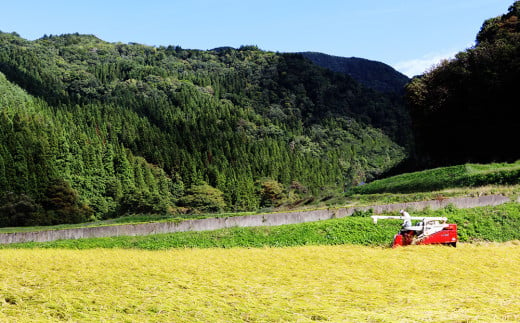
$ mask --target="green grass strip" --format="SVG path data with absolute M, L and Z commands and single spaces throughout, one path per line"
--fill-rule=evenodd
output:
M 520 160 L 515 163 L 499 163 L 482 165 L 480 164 L 468 164 L 438 168 L 417 172 L 403 174 L 379 180 L 351 189 L 348 194 L 400 193 L 425 192 L 449 188 L 464 187 L 473 187 L 487 185 L 508 185 L 520 183 Z
M 381 246 L 386 246 L 390 244 L 394 235 L 400 229 L 401 221 L 397 220 L 379 221 L 377 225 L 372 223 L 371 218 L 366 217 L 352 217 L 307 223 L 270 227 L 232 228 L 213 231 L 197 232 L 184 232 L 146 236 L 128 237 L 95 238 L 72 240 L 63 240 L 40 243 L 26 243 L 6 245 L 1 245 L 0 248 L 55 248 L 78 249 L 107 248 L 131 248 L 151 250 L 158 250 L 174 248 L 222 248 L 245 247 L 280 247 L 314 245 L 328 245 L 347 244 Z M 501 242 L 520 239 L 520 203 L 508 203 L 500 206 L 468 209 L 459 209 L 449 206 L 441 210 L 431 211 L 413 212 L 412 216 L 447 216 L 450 222 L 456 222 L 459 226 L 459 237 L 461 242 L 482 241 L 494 241 Z

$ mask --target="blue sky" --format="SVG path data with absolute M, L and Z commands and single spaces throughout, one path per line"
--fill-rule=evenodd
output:
M 338 56 L 350 57 L 354 56 L 384 62 L 410 76 L 421 73 L 439 61 L 471 46 L 484 20 L 505 13 L 514 0 L 335 0 L 265 0 L 261 1 L 237 0 L 182 0 L 150 0 L 146 1 L 96 0 L 83 1 L 59 0 L 24 0 L 3 2 L 0 14 L 0 30 L 4 32 L 17 32 L 24 38 L 32 40 L 47 34 L 82 33 L 93 34 L 109 42 L 135 42 L 150 45 L 176 45 L 191 49 L 209 49 L 222 46 L 256 45 L 265 50 L 284 52 L 316 51 Z

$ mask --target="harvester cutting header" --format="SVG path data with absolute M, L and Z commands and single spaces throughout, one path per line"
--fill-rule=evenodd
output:
M 399 233 L 394 236 L 392 247 L 411 245 L 442 244 L 449 245 L 455 247 L 458 241 L 457 228 L 457 224 L 447 224 L 447 217 L 411 217 L 406 211 L 402 210 L 400 212 L 403 216 L 370 216 L 376 224 L 378 220 L 385 219 L 398 219 L 403 220 L 403 226 Z M 412 220 L 419 221 L 413 225 Z

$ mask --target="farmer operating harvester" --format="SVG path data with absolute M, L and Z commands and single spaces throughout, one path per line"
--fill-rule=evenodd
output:
M 411 217 L 405 210 L 400 210 L 401 216 L 371 216 L 375 224 L 379 219 L 399 219 L 403 220 L 403 226 L 399 233 L 394 236 L 392 247 L 412 245 L 440 244 L 449 245 L 455 247 L 458 241 L 457 228 L 457 224 L 447 224 L 447 217 Z M 412 220 L 420 220 L 414 225 L 412 224 Z

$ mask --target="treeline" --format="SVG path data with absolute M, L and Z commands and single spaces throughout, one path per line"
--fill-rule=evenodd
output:
M 238 210 L 249 210 L 293 202 L 331 190 L 339 191 L 380 174 L 404 158 L 404 151 L 383 133 L 367 124 L 382 124 L 388 110 L 404 108 L 389 97 L 364 88 L 349 77 L 319 68 L 299 55 L 284 55 L 260 51 L 256 47 L 224 48 L 207 51 L 185 50 L 177 46 L 156 48 L 135 44 L 111 44 L 87 35 L 46 36 L 36 41 L 27 41 L 14 34 L 1 33 L 0 41 L 0 81 L 0 187 L 4 207 L 0 209 L 1 225 L 48 224 L 117 216 L 124 213 Z M 389 136 L 398 120 L 386 120 L 384 129 Z
M 458 53 L 454 59 L 442 62 L 439 66 L 424 74 L 413 79 L 407 88 L 407 96 L 414 125 L 417 152 L 416 160 L 425 167 L 459 164 L 470 162 L 514 161 L 520 158 L 520 147 L 516 142 L 518 138 L 517 109 L 518 96 L 516 92 L 519 86 L 518 77 L 520 73 L 520 2 L 516 1 L 504 15 L 485 21 L 476 38 L 476 45 L 468 50 Z

